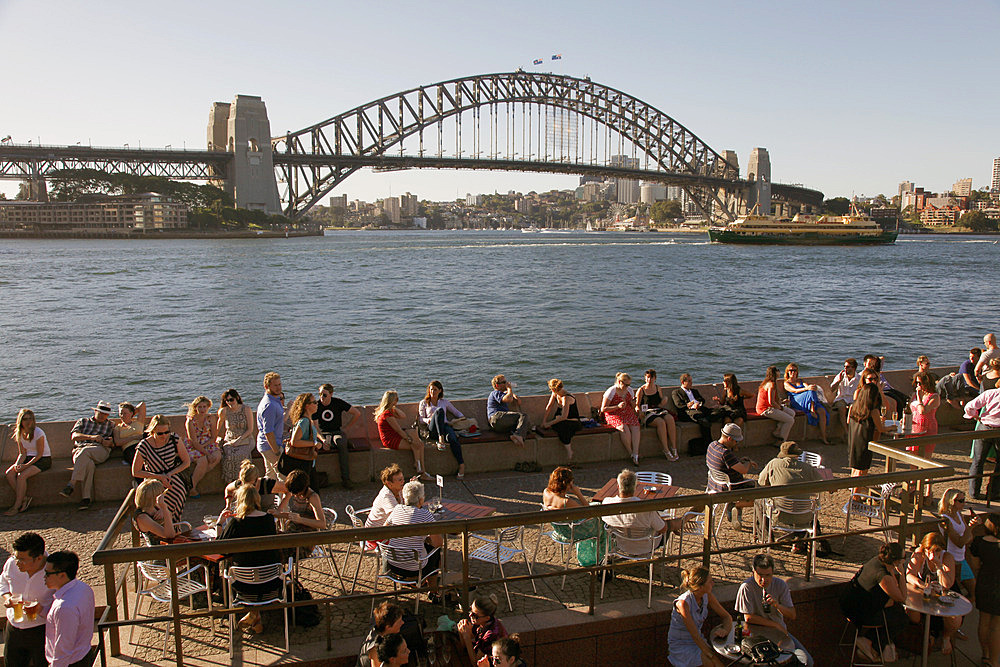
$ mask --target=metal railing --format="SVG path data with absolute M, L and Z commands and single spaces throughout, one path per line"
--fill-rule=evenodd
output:
M 713 555 L 759 550 L 787 542 L 757 542 L 741 546 L 712 549 L 712 534 L 715 524 L 715 507 L 728 503 L 784 496 L 801 496 L 894 482 L 920 489 L 931 480 L 951 479 L 955 471 L 947 465 L 912 454 L 887 442 L 871 442 L 869 450 L 886 458 L 886 473 L 769 487 L 760 487 L 708 494 L 704 493 L 622 504 L 613 504 L 434 522 L 433 533 L 461 536 L 461 582 L 441 585 L 441 589 L 460 591 L 463 606 L 468 609 L 470 586 L 470 540 L 474 534 L 515 526 L 540 526 L 553 522 L 569 522 L 635 512 L 688 510 L 705 511 L 701 550 L 662 556 L 635 562 L 639 564 L 672 562 L 699 554 L 706 568 Z M 98 633 L 108 632 L 111 656 L 121 654 L 119 627 L 165 622 L 173 622 L 176 665 L 183 665 L 181 621 L 215 616 L 227 616 L 241 611 L 237 608 L 224 607 L 181 613 L 177 593 L 177 564 L 185 558 L 224 553 L 228 555 L 262 549 L 258 538 L 183 543 L 141 548 L 133 528 L 131 548 L 110 548 L 129 521 L 133 493 L 129 493 L 93 555 L 93 563 L 104 567 L 107 607 L 98 624 Z M 133 568 L 138 561 L 163 560 L 169 565 L 171 597 L 170 616 L 128 619 L 128 566 L 120 577 L 115 575 L 115 565 L 124 564 Z M 278 550 L 373 541 L 428 534 L 428 524 L 370 528 L 353 528 L 269 536 L 267 548 Z M 476 586 L 528 581 L 572 574 L 586 574 L 590 576 L 589 613 L 594 614 L 597 575 L 609 566 L 598 564 L 590 567 L 569 565 L 538 573 L 475 580 Z M 911 504 L 908 492 L 900 495 L 899 523 L 888 528 L 895 531 L 900 544 L 938 524 L 938 520 L 922 521 L 920 503 Z M 314 597 L 310 600 L 270 604 L 257 609 L 280 609 L 318 603 L 327 608 L 327 648 L 332 646 L 329 605 L 359 600 L 371 600 L 395 594 L 391 591 Z M 951 443 L 1000 435 L 998 430 L 915 437 L 894 442 L 901 445 L 918 445 Z M 806 541 L 884 532 L 885 526 L 801 538 Z M 898 471 L 900 463 L 912 467 Z M 810 575 L 807 557 L 806 578 Z M 428 590 L 414 587 L 411 592 Z M 119 606 L 125 615 L 119 619 Z

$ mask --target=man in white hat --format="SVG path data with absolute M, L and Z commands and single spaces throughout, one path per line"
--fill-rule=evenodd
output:
M 751 488 L 757 485 L 753 480 L 743 477 L 756 467 L 756 463 L 748 458 L 737 458 L 734 450 L 744 438 L 742 430 L 736 423 L 728 423 L 723 428 L 719 439 L 711 443 L 708 447 L 706 455 L 706 464 L 709 469 L 725 473 L 729 477 L 730 489 Z M 752 501 L 738 501 L 727 505 L 728 520 L 735 525 L 738 529 L 742 528 L 741 518 L 742 508 L 754 506 Z M 708 477 L 708 492 L 717 492 L 725 490 L 723 486 Z M 734 521 L 732 512 L 734 507 L 738 511 Z
M 101 400 L 94 408 L 94 418 L 82 418 L 76 422 L 71 432 L 71 439 L 74 443 L 73 458 L 74 465 L 70 483 L 59 493 L 64 497 L 71 498 L 77 484 L 81 484 L 82 501 L 77 509 L 84 510 L 89 508 L 92 501 L 94 473 L 97 465 L 107 460 L 113 446 L 113 424 L 109 419 L 112 409 L 110 404 Z

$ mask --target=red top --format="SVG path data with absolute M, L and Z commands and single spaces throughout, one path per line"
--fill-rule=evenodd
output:
M 386 420 L 391 415 L 391 411 L 386 411 L 379 416 L 376 423 L 382 445 L 387 448 L 397 450 L 403 437 L 393 429 Z
M 756 405 L 756 412 L 759 414 L 763 414 L 765 410 L 771 407 L 770 400 L 770 392 L 768 391 L 766 383 L 763 383 L 759 386 L 758 391 Z

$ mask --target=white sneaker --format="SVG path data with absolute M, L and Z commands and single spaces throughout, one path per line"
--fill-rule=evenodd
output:
M 444 451 L 448 448 L 446 443 L 439 442 L 435 445 L 439 451 Z

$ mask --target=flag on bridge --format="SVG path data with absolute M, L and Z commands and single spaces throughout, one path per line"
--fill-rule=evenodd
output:
M 551 60 L 560 60 L 562 59 L 562 55 L 561 54 L 551 55 Z
M 532 61 L 534 65 L 538 65 L 543 63 L 543 59 L 536 59 Z

